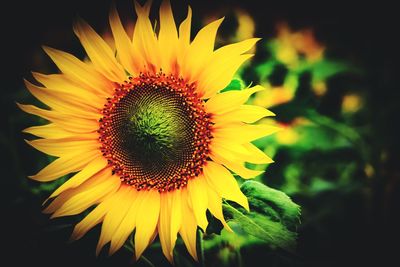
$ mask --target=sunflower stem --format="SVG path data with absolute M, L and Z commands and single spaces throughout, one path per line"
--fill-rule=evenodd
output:
M 141 257 L 141 261 L 142 259 L 148 266 L 152 267 L 155 267 L 155 265 L 148 259 L 143 255 L 141 255 L 140 259 Z
M 199 259 L 200 265 L 201 267 L 205 267 L 204 247 L 203 233 L 199 228 L 197 231 L 197 240 L 198 244 L 197 245 L 199 253 Z

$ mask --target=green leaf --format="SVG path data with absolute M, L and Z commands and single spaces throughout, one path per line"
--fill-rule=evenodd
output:
M 252 181 L 247 181 L 241 185 L 241 189 L 248 198 L 250 207 L 250 213 L 242 208 L 230 203 L 225 202 L 223 205 L 224 213 L 228 221 L 237 224 L 245 234 L 253 236 L 268 244 L 272 247 L 278 247 L 291 250 L 295 244 L 296 235 L 295 231 L 296 227 L 299 223 L 300 207 L 292 201 L 285 193 L 268 187 L 260 182 Z

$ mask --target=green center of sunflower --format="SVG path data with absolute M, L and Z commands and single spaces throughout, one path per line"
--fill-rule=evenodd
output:
M 147 102 L 142 105 L 138 105 L 135 109 L 130 111 L 124 124 L 126 130 L 125 134 L 126 138 L 125 143 L 130 152 L 138 152 L 142 157 L 143 164 L 150 166 L 156 161 L 165 162 L 171 161 L 175 158 L 179 158 L 181 148 L 179 144 L 183 143 L 190 133 L 182 134 L 188 130 L 181 122 L 184 114 L 180 114 L 182 110 L 165 106 L 160 103 L 152 103 L 158 102 L 156 97 Z M 169 100 L 174 100 L 166 98 Z
M 119 148 L 125 152 L 132 162 L 144 169 L 153 176 L 157 176 L 160 171 L 174 167 L 178 167 L 181 163 L 190 158 L 192 147 L 191 143 L 194 138 L 194 120 L 190 118 L 190 109 L 184 104 L 184 100 L 180 96 L 163 85 L 159 86 L 142 85 L 131 91 L 117 104 L 116 112 L 122 116 L 115 123 L 120 141 Z
M 197 97 L 193 85 L 188 85 L 173 76 L 167 76 L 160 74 L 155 76 L 143 75 L 137 78 L 131 78 L 129 83 L 122 85 L 116 89 L 114 97 L 110 99 L 103 110 L 104 117 L 100 121 L 100 139 L 102 143 L 102 150 L 113 170 L 120 178 L 124 182 L 135 187 L 139 190 L 144 189 L 155 188 L 161 191 L 177 189 L 186 185 L 188 179 L 196 177 L 201 173 L 203 165 L 208 155 L 208 147 L 211 136 L 211 125 L 208 114 L 204 112 L 203 101 Z

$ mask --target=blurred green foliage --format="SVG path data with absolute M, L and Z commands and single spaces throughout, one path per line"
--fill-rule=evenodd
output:
M 222 229 L 221 235 L 211 235 L 204 241 L 210 252 L 209 258 L 217 259 L 211 254 L 216 252 L 215 247 L 219 247 L 219 263 L 214 266 L 241 266 L 249 261 L 243 261 L 242 254 L 256 247 L 262 248 L 271 261 L 276 263 L 276 257 L 282 257 L 288 260 L 278 260 L 278 266 L 285 265 L 296 257 L 289 248 L 289 254 L 275 249 L 293 247 L 294 237 L 298 224 L 299 206 L 293 203 L 286 194 L 297 200 L 303 210 L 301 229 L 317 223 L 333 213 L 329 210 L 336 201 L 330 198 L 320 201 L 329 193 L 340 195 L 357 193 L 364 185 L 373 172 L 370 152 L 362 134 L 356 125 L 349 123 L 349 117 L 357 117 L 364 107 L 365 99 L 357 92 L 343 92 L 335 115 L 325 113 L 321 107 L 333 91 L 338 89 L 330 82 L 341 76 L 361 74 L 359 70 L 347 63 L 325 57 L 325 49 L 315 38 L 311 30 L 305 29 L 294 32 L 285 24 L 278 24 L 277 37 L 261 42 L 258 47 L 258 53 L 261 48 L 268 57 L 261 61 L 256 61 L 241 69 L 238 76 L 223 90 L 240 90 L 252 83 L 263 85 L 267 90 L 258 93 L 249 101 L 253 104 L 264 106 L 276 113 L 275 119 L 265 119 L 259 122 L 280 126 L 282 131 L 254 142 L 258 147 L 274 158 L 276 163 L 264 166 L 248 164 L 249 168 L 266 169 L 265 173 L 251 182 L 245 182 L 241 188 L 248 197 L 251 208 L 249 213 L 228 203 L 224 203 L 224 213 L 233 229 L 238 233 L 236 237 Z M 310 202 L 321 201 L 316 209 L 309 206 Z M 345 103 L 348 93 L 352 98 Z M 286 215 L 290 222 L 284 220 Z

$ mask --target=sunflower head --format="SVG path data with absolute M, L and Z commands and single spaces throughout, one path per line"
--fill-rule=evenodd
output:
M 82 61 L 71 54 L 47 47 L 43 48 L 60 70 L 59 74 L 48 75 L 33 73 L 38 85 L 26 81 L 26 85 L 31 93 L 51 109 L 43 109 L 30 105 L 19 105 L 24 111 L 41 117 L 50 122 L 46 125 L 30 127 L 24 131 L 39 138 L 27 142 L 40 151 L 58 158 L 31 178 L 42 182 L 51 181 L 68 174 L 75 173 L 51 195 L 44 211 L 55 217 L 79 214 L 91 207 L 96 206 L 74 229 L 72 239 L 78 239 L 97 224 L 102 223 L 97 253 L 109 242 L 111 254 L 120 249 L 128 237 L 134 233 L 135 255 L 137 259 L 158 234 L 164 255 L 172 262 L 175 243 L 179 233 L 191 255 L 196 259 L 196 232 L 198 227 L 204 231 L 209 223 L 205 212 L 209 212 L 229 229 L 222 212 L 222 199 L 233 200 L 248 210 L 248 201 L 240 190 L 232 172 L 246 179 L 258 176 L 261 172 L 245 168 L 245 162 L 259 164 L 272 163 L 271 159 L 250 142 L 274 132 L 277 128 L 253 122 L 274 114 L 264 108 L 244 104 L 252 94 L 264 88 L 257 86 L 239 91 L 218 92 L 228 85 L 238 68 L 253 55 L 247 53 L 259 39 L 254 38 L 214 49 L 215 36 L 222 19 L 210 23 L 203 28 L 191 40 L 191 22 L 192 12 L 189 7 L 186 19 L 177 28 L 169 1 L 164 1 L 161 5 L 159 14 L 160 28 L 156 33 L 149 18 L 151 2 L 142 6 L 135 2 L 137 20 L 131 37 L 125 30 L 115 8 L 111 9 L 109 20 L 115 45 L 113 50 L 88 24 L 79 19 L 74 26 L 74 31 L 87 53 L 89 61 Z

